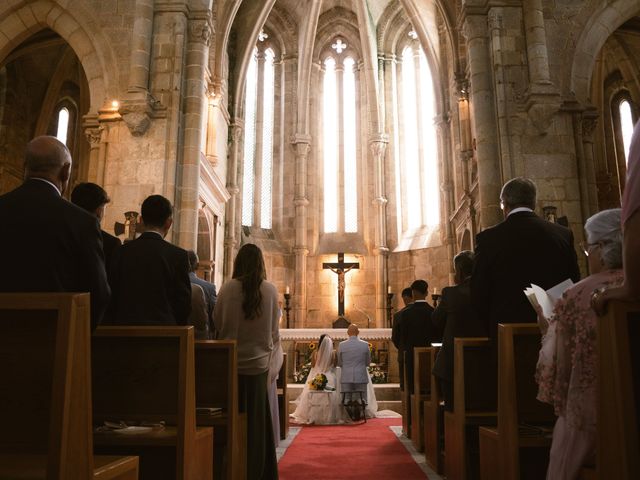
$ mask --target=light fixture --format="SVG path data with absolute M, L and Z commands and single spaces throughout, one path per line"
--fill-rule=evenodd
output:
M 116 100 L 112 100 L 111 105 L 113 109 L 117 110 L 119 107 L 119 102 Z

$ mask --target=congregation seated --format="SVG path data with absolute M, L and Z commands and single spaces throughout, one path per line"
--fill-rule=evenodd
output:
M 548 478 L 575 478 L 584 464 L 593 464 L 596 444 L 597 332 L 597 316 L 591 305 L 591 295 L 597 289 L 619 285 L 623 282 L 622 263 L 622 234 L 620 226 L 620 208 L 600 212 L 589 218 L 585 225 L 587 242 L 584 252 L 587 258 L 591 275 L 569 288 L 555 306 L 552 317 L 547 320 L 540 310 L 538 314 L 540 327 L 544 336 L 539 356 L 536 376 L 539 386 L 538 399 L 554 406 L 555 412 L 558 417 L 554 429 L 549 463 Z
M 118 325 L 187 325 L 191 309 L 191 283 L 189 279 L 189 265 L 186 251 L 164 240 L 172 224 L 172 206 L 167 199 L 159 195 L 151 195 L 142 203 L 141 212 L 144 233 L 138 238 L 125 244 L 115 251 L 110 268 L 110 279 L 112 290 L 112 301 L 110 307 L 110 323 Z

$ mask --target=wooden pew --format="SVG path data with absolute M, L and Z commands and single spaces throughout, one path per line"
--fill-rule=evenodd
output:
M 0 478 L 64 480 L 69 479 L 132 480 L 138 478 L 138 457 L 119 457 L 93 456 L 91 397 L 89 294 L 30 294 L 0 294 Z
M 538 388 L 534 378 L 541 342 L 541 335 L 537 324 L 500 324 L 498 330 L 498 427 L 480 428 L 481 479 L 537 479 L 545 477 L 548 463 L 548 456 L 551 443 L 551 433 L 555 419 L 552 406 L 536 400 Z M 540 427 L 537 432 L 529 427 Z
M 238 403 L 237 349 L 236 340 L 202 340 L 195 343 L 196 406 L 200 408 L 222 408 L 221 414 L 212 416 L 204 414 L 197 414 L 197 426 L 212 426 L 215 430 L 215 478 L 224 478 L 229 480 L 242 479 L 246 478 L 246 413 L 239 414 Z
M 94 443 L 96 451 L 104 453 L 132 452 L 140 456 L 140 477 L 148 479 L 209 480 L 213 478 L 213 428 L 196 428 L 195 400 L 194 331 L 192 326 L 178 327 L 131 326 L 127 327 L 99 327 L 94 334 L 92 371 L 93 375 L 93 401 L 94 423 L 101 425 L 106 421 L 143 422 L 167 422 L 164 430 L 129 435 L 113 432 L 94 434 Z
M 287 438 L 289 427 L 289 414 L 288 409 L 289 407 L 287 399 L 287 354 L 283 353 L 283 362 L 277 381 L 278 405 L 279 412 L 280 434 L 280 439 L 283 440 Z
M 405 367 L 403 370 L 403 381 L 404 389 L 401 390 L 402 416 L 402 421 L 403 431 L 405 435 L 409 438 L 411 438 L 411 397 L 408 380 L 408 374 L 406 366 L 406 359 L 409 353 L 405 351 L 398 353 L 404 355 L 404 363 Z
M 598 399 L 598 426 L 596 467 L 598 479 L 610 478 L 620 480 L 640 479 L 640 349 L 640 303 L 611 302 L 607 314 L 598 321 L 598 374 L 599 378 Z
M 430 396 L 423 402 L 424 420 L 424 427 L 423 432 L 425 457 L 428 464 L 438 473 L 444 473 L 444 452 L 442 445 L 444 429 L 443 421 L 444 409 L 440 404 L 442 400 L 435 375 L 430 372 Z M 440 347 L 431 347 L 430 352 L 430 364 L 434 365 Z
M 495 356 L 490 341 L 486 338 L 454 338 L 454 400 L 453 411 L 444 413 L 445 452 L 444 459 L 446 477 L 451 480 L 472 479 L 478 477 L 478 427 L 484 425 L 494 425 L 496 421 L 496 395 Z
M 432 360 L 433 347 L 416 347 L 414 350 L 414 373 L 413 377 L 414 389 L 414 393 L 411 397 L 412 411 L 411 425 L 412 437 L 412 441 L 416 449 L 420 452 L 424 452 L 424 402 L 429 398 L 431 391 L 431 383 L 430 378 L 433 365 Z

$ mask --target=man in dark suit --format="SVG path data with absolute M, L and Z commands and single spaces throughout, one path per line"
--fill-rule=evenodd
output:
M 424 280 L 417 280 L 412 283 L 411 287 L 414 303 L 406 308 L 402 315 L 400 326 L 401 345 L 406 353 L 405 363 L 405 367 L 407 378 L 409 385 L 405 386 L 411 394 L 414 393 L 414 384 L 413 379 L 414 365 L 413 361 L 414 349 L 418 347 L 430 346 L 431 342 L 439 342 L 441 339 L 441 335 L 432 322 L 432 316 L 433 308 L 427 303 L 426 298 L 428 290 L 428 283 Z
M 72 160 L 68 148 L 54 137 L 41 136 L 34 139 L 27 145 L 25 157 L 25 182 L 18 188 L 0 197 L 0 223 L 3 232 L 0 236 L 0 292 L 90 292 L 91 324 L 93 330 L 100 323 L 109 300 L 110 292 L 106 277 L 100 229 L 96 218 L 64 199 L 62 195 L 68 186 L 71 170 Z
M 409 287 L 402 290 L 401 297 L 404 304 L 403 308 L 394 314 L 392 329 L 392 341 L 398 352 L 398 361 L 400 385 L 400 389 L 404 390 L 404 351 L 401 344 L 400 329 L 400 325 L 402 321 L 402 314 L 413 301 L 412 291 Z
M 71 194 L 71 202 L 93 215 L 101 222 L 104 216 L 106 205 L 110 200 L 105 190 L 97 184 L 87 182 L 76 185 Z M 107 271 L 109 271 L 110 261 L 112 257 L 114 250 L 119 247 L 122 243 L 118 238 L 102 230 L 103 249 Z
M 111 309 L 112 313 L 111 323 L 122 325 L 187 325 L 191 309 L 191 288 L 187 252 L 180 248 L 169 243 L 164 240 L 172 224 L 172 206 L 167 199 L 159 195 L 152 195 L 142 203 L 141 214 L 144 231 L 140 237 L 123 245 L 115 251 L 111 266 L 110 280 L 112 284 L 113 297 Z
M 207 315 L 209 323 L 209 331 L 212 335 L 214 331 L 213 314 L 214 308 L 217 301 L 216 289 L 215 285 L 197 276 L 196 272 L 198 268 L 199 259 L 197 254 L 192 250 L 187 251 L 189 262 L 189 277 L 192 284 L 200 285 L 204 293 L 207 311 Z
M 452 412 L 453 406 L 454 347 L 454 337 L 483 337 L 487 335 L 485 324 L 479 321 L 471 303 L 470 280 L 473 269 L 474 255 L 472 251 L 462 251 L 454 258 L 455 286 L 445 287 L 442 291 L 440 300 L 432 315 L 433 322 L 436 327 L 444 330 L 442 342 L 432 373 L 439 379 L 441 390 L 443 394 L 446 409 Z
M 546 290 L 569 278 L 575 282 L 579 280 L 579 269 L 571 230 L 540 218 L 533 212 L 536 202 L 536 186 L 531 180 L 524 178 L 513 178 L 502 187 L 501 202 L 506 220 L 477 234 L 475 264 L 471 282 L 472 302 L 480 318 L 487 326 L 489 337 L 497 342 L 497 324 L 502 323 L 536 323 L 536 313 L 522 291 L 532 283 Z

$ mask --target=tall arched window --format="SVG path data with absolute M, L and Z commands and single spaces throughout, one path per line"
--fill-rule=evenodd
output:
M 257 226 L 264 229 L 272 229 L 273 177 L 273 142 L 275 102 L 275 69 L 276 55 L 274 49 L 265 41 L 269 36 L 261 32 L 257 45 L 254 49 L 247 71 L 245 98 L 245 124 L 243 158 L 243 179 L 242 226 Z
M 398 57 L 400 64 L 396 71 L 394 99 L 395 107 L 394 129 L 396 172 L 399 184 L 395 194 L 398 208 L 398 230 L 401 237 L 411 233 L 423 227 L 434 227 L 440 224 L 440 203 L 437 136 L 435 123 L 436 111 L 434 84 L 428 60 L 423 50 L 415 38 L 415 33 L 409 32 L 410 39 L 400 48 Z
M 338 37 L 332 45 L 332 52 L 326 56 L 323 62 L 323 88 L 322 111 L 323 146 L 324 206 L 323 213 L 325 233 L 358 233 L 358 187 L 357 164 L 357 136 L 358 127 L 356 111 L 357 85 L 356 60 L 345 52 L 347 45 Z
M 69 110 L 65 107 L 61 107 L 58 112 L 56 136 L 58 140 L 66 145 L 68 138 L 68 133 L 70 117 Z
M 620 123 L 621 135 L 623 140 L 625 160 L 628 165 L 629 150 L 634 127 L 630 102 L 625 99 L 623 99 L 619 104 Z

